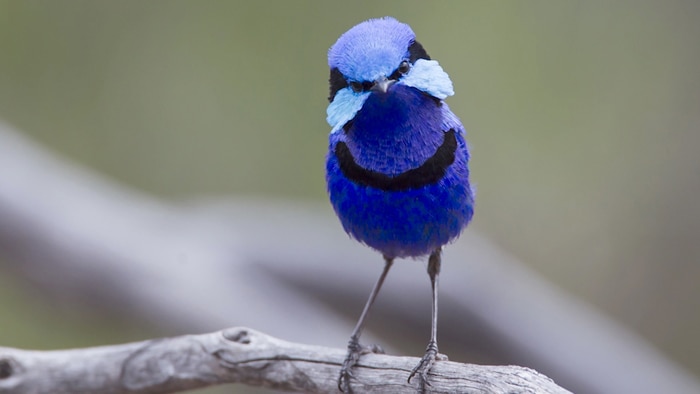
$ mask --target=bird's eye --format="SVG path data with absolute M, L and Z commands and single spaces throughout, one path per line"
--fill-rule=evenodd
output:
M 410 71 L 411 65 L 407 60 L 403 60 L 400 64 L 396 70 L 389 76 L 389 79 L 392 80 L 396 81 L 397 80 L 402 76 L 406 74 Z
M 409 72 L 411 67 L 409 62 L 405 60 L 401 62 L 397 70 L 400 74 L 405 74 Z
M 363 84 L 360 82 L 354 81 L 350 81 L 349 84 L 351 88 L 355 93 L 359 93 L 363 91 Z

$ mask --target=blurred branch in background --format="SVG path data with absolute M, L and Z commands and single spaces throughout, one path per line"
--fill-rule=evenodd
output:
M 93 393 L 114 393 L 147 394 L 167 393 L 227 383 L 238 383 L 304 393 L 336 393 L 338 371 L 345 357 L 346 349 L 333 349 L 287 342 L 247 328 L 237 327 L 213 333 L 166 338 L 120 345 L 57 351 L 31 351 L 0 347 L 0 393 L 48 393 L 52 394 Z M 558 386 L 550 379 L 530 369 L 514 366 L 483 366 L 443 361 L 436 364 L 430 373 L 430 393 L 443 393 L 486 392 L 496 394 L 514 393 L 565 394 L 570 392 Z M 419 358 L 367 354 L 353 371 L 351 390 L 364 393 L 404 393 L 418 390 L 418 382 L 408 383 L 407 378 Z
M 6 267 L 47 291 L 53 297 L 69 303 L 84 299 L 98 300 L 116 311 L 185 333 L 217 329 L 233 325 L 246 325 L 289 340 L 336 347 L 344 343 L 368 287 L 381 266 L 379 257 L 347 240 L 341 231 L 327 231 L 336 226 L 335 220 L 309 205 L 253 200 L 210 201 L 182 204 L 161 201 L 121 186 L 47 152 L 5 124 L 0 124 L 0 254 L 16 264 Z M 441 347 L 452 359 L 521 365 L 539 370 L 575 393 L 694 393 L 700 391 L 698 382 L 636 335 L 546 281 L 484 239 L 470 232 L 446 251 L 441 291 Z M 369 339 L 398 346 L 397 339 L 416 338 L 419 346 L 410 351 L 420 355 L 429 319 L 427 276 L 409 261 L 392 272 L 372 320 L 379 327 Z

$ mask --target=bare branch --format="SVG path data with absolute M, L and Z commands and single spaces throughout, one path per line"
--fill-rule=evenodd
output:
M 159 199 L 118 184 L 47 150 L 0 121 L 0 267 L 34 284 L 32 288 L 72 307 L 87 304 L 123 314 L 136 321 L 148 321 L 172 335 L 190 332 L 203 332 L 234 325 L 247 325 L 289 340 L 333 347 L 345 343 L 369 289 L 379 272 L 381 257 L 347 238 L 328 206 L 256 199 L 201 200 L 185 204 Z M 699 393 L 699 380 L 627 328 L 553 285 L 473 230 L 468 230 L 459 241 L 446 249 L 441 288 L 440 346 L 455 360 L 497 364 L 520 364 L 542 371 L 573 391 L 599 394 L 616 393 Z M 421 262 L 397 263 L 386 283 L 363 340 L 380 343 L 395 354 L 395 347 L 404 346 L 400 353 L 420 354 L 428 337 L 429 285 Z
M 115 394 L 120 393 L 167 393 L 227 383 L 239 383 L 296 392 L 315 393 L 338 393 L 336 378 L 345 354 L 345 350 L 287 342 L 247 328 L 237 327 L 207 334 L 182 336 L 120 345 L 57 351 L 34 351 L 0 347 L 0 393 L 76 393 L 80 394 L 95 393 Z M 569 393 L 547 377 L 533 370 L 516 366 L 483 366 L 443 361 L 436 363 L 430 374 L 430 393 Z M 354 372 L 351 388 L 359 392 L 378 393 L 402 393 L 418 391 L 418 383 L 407 384 L 407 377 L 419 358 L 369 354 L 362 357 Z

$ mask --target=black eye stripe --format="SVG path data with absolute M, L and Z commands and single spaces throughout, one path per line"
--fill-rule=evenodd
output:
M 393 80 L 398 80 L 402 75 L 397 68 L 388 78 L 388 79 Z
M 354 82 L 350 82 L 349 85 L 352 89 L 354 92 L 358 93 L 362 91 L 363 91 L 363 87 L 361 83 L 353 81 Z
M 431 60 L 430 56 L 419 42 L 414 40 L 410 45 L 408 49 L 409 55 L 409 60 L 412 65 L 416 60 L 421 59 Z
M 339 90 L 349 86 L 348 82 L 341 72 L 336 68 L 331 68 L 329 80 L 330 88 L 330 93 L 328 99 L 331 103 Z M 431 59 L 423 47 L 419 42 L 414 40 L 410 45 L 408 49 L 409 55 L 409 61 L 412 65 L 417 59 L 424 59 L 429 60 Z M 361 83 L 362 85 L 362 91 L 369 91 L 372 86 L 372 82 L 365 81 Z M 400 78 L 401 74 L 398 69 L 388 78 L 390 79 L 397 80 Z
M 349 84 L 353 91 L 357 93 L 370 91 L 373 86 L 373 84 L 374 83 L 365 81 L 363 82 L 352 81 Z
M 330 94 L 328 98 L 329 102 L 332 102 L 338 91 L 348 86 L 348 84 L 345 78 L 340 71 L 336 68 L 332 68 L 330 71 L 329 83 L 330 85 Z

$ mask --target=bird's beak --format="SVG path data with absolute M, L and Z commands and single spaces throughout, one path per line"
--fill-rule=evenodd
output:
M 386 93 L 389 87 L 394 81 L 392 80 L 387 79 L 387 78 L 383 76 L 375 80 L 375 81 L 371 88 L 372 91 L 377 92 Z

